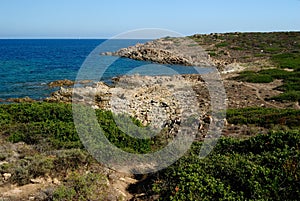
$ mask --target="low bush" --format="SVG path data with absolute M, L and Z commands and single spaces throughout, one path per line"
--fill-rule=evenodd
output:
M 227 119 L 229 123 L 236 124 L 252 124 L 258 126 L 267 128 L 271 128 L 276 125 L 287 126 L 285 127 L 292 128 L 299 128 L 300 124 L 299 125 L 300 119 L 300 112 L 299 110 L 289 109 L 285 109 L 265 108 L 255 107 L 253 108 L 231 109 L 227 110 Z
M 72 111 L 72 106 L 68 104 L 48 103 L 31 103 L 29 104 L 20 104 L 0 105 L 0 126 L 1 124 L 0 134 L 7 136 L 12 143 L 22 142 L 29 144 L 41 146 L 43 150 L 83 148 L 83 145 L 74 125 Z M 122 115 L 113 115 L 111 111 L 93 110 L 95 112 L 97 119 L 97 123 L 96 127 L 100 126 L 107 139 L 116 146 L 128 152 L 135 153 L 146 153 L 158 148 L 153 146 L 155 139 L 138 139 L 130 136 L 123 132 L 139 133 L 141 135 L 147 135 L 147 133 L 151 132 L 149 128 L 142 128 L 142 124 L 138 120 Z M 119 120 L 123 125 L 116 125 L 115 120 Z M 87 117 L 83 124 L 91 120 Z M 91 135 L 90 131 L 86 135 Z M 83 110 L 82 115 L 85 115 Z
M 274 81 L 273 77 L 267 74 L 260 74 L 253 71 L 245 71 L 241 73 L 240 74 L 239 76 L 235 78 L 236 80 L 248 82 L 255 83 L 269 83 L 273 81 Z
M 160 200 L 297 200 L 300 196 L 300 134 L 299 130 L 284 132 L 277 132 L 266 135 L 261 135 L 245 140 L 241 140 L 229 138 L 224 138 L 220 139 L 215 149 L 208 157 L 201 159 L 197 156 L 202 145 L 201 143 L 194 143 L 191 152 L 168 168 L 157 173 L 153 180 L 152 186 L 153 194 L 160 194 Z
M 38 154 L 31 156 L 27 156 L 19 160 L 14 163 L 9 164 L 10 169 L 9 171 L 12 175 L 11 182 L 20 185 L 24 185 L 30 183 L 30 180 L 35 178 L 48 176 L 55 177 L 60 177 L 64 178 L 65 175 L 70 171 L 75 171 L 81 167 L 89 165 L 93 163 L 94 161 L 88 153 L 82 150 L 78 149 L 68 149 L 70 150 L 65 150 L 53 152 L 52 155 Z
M 300 54 L 298 53 L 282 53 L 274 55 L 270 59 L 280 67 L 282 68 L 299 69 L 300 67 Z
M 38 177 L 42 177 L 46 175 L 50 174 L 53 169 L 53 159 L 49 157 L 42 155 L 34 155 L 36 156 L 29 157 L 22 159 L 15 164 L 12 169 L 12 175 L 11 180 L 13 183 L 17 183 L 19 185 L 24 185 L 30 183 L 30 180 Z
M 227 47 L 229 44 L 226 42 L 222 42 L 217 44 L 214 46 L 218 48 L 221 47 Z
M 106 182 L 106 178 L 103 175 L 95 173 L 80 174 L 76 172 L 73 172 L 62 186 L 58 187 L 54 192 L 52 197 L 54 201 L 70 201 L 74 200 L 78 201 L 95 200 L 103 200 L 108 196 L 104 193 L 107 188 Z
M 270 99 L 283 102 L 284 101 L 296 101 L 300 102 L 300 91 L 288 91 L 284 93 L 273 97 L 271 98 Z

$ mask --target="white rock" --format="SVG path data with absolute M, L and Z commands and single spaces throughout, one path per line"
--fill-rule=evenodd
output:
M 95 105 L 93 105 L 92 108 L 95 109 L 100 109 L 99 106 Z
M 42 178 L 34 178 L 36 179 L 31 179 L 30 182 L 36 184 L 41 184 L 45 183 L 45 180 Z
M 5 173 L 3 174 L 4 180 L 9 180 L 7 179 L 11 178 L 12 174 L 8 173 Z
M 58 185 L 60 185 L 62 183 L 56 178 L 53 179 L 53 184 Z

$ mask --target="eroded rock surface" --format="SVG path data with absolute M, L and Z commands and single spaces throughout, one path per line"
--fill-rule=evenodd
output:
M 167 37 L 148 42 L 144 44 L 139 44 L 125 48 L 119 50 L 115 52 L 110 52 L 100 53 L 103 55 L 110 55 L 124 57 L 134 59 L 136 60 L 149 61 L 162 64 L 173 64 L 189 66 L 213 66 L 209 56 L 202 47 L 198 45 L 195 41 L 186 37 L 178 38 L 173 38 Z

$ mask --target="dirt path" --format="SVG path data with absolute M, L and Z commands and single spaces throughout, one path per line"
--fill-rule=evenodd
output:
M 36 197 L 40 190 L 45 189 L 43 188 L 48 187 L 52 184 L 46 183 L 48 184 L 28 184 L 23 186 L 11 185 L 3 187 L 0 188 L 0 200 L 21 201 L 22 200 L 32 200 Z
M 244 83 L 244 85 L 255 90 L 256 95 L 259 99 L 265 103 L 265 105 L 268 105 L 275 108 L 283 109 L 284 108 L 280 106 L 269 102 L 265 101 L 265 99 L 261 96 L 260 89 L 253 85 L 249 83 Z

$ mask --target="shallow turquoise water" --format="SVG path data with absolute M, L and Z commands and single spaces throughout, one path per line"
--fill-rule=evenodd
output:
M 96 40 L 86 40 L 66 39 L 58 40 L 54 39 L 48 40 L 44 39 L 32 40 L 23 40 L 17 39 L 15 40 L 0 40 L 0 99 L 3 99 L 28 96 L 34 99 L 42 99 L 50 95 L 55 89 L 50 89 L 47 84 L 52 81 L 66 79 L 75 80 L 77 74 L 83 63 L 90 53 L 98 46 L 105 41 L 100 39 Z M 100 80 L 110 83 L 111 78 L 125 74 L 137 67 L 150 64 L 149 62 L 135 61 L 130 59 L 105 56 L 101 56 L 99 51 L 99 58 L 96 65 L 101 68 L 101 65 L 106 65 L 111 60 L 115 60 L 106 70 Z M 136 44 L 138 42 L 145 42 L 145 40 L 117 40 L 111 45 L 106 47 L 106 51 L 114 51 L 121 48 Z M 180 74 L 195 73 L 195 69 L 190 67 L 174 66 L 168 66 Z M 95 66 L 95 74 L 93 71 L 88 79 L 97 80 L 99 77 L 92 75 L 97 75 Z M 151 70 L 144 73 L 151 74 Z

